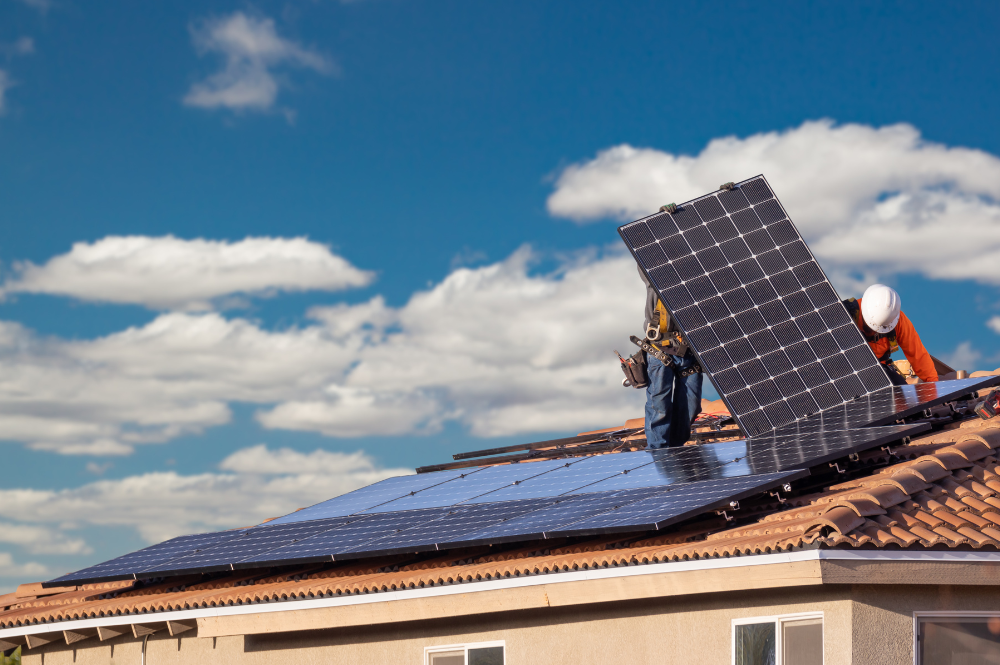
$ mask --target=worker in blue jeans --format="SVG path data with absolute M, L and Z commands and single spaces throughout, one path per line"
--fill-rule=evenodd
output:
M 648 449 L 681 446 L 690 439 L 691 425 L 700 412 L 703 377 L 701 373 L 692 373 L 687 376 L 681 376 L 685 371 L 691 369 L 697 362 L 689 349 L 684 357 L 668 356 L 670 362 L 666 365 L 650 354 L 646 354 L 648 375 L 650 382 L 647 388 L 645 411 L 645 430 Z M 647 338 L 656 337 L 661 340 L 673 335 L 677 329 L 673 321 L 644 272 L 640 268 L 639 272 L 647 288 L 645 315 L 645 326 Z

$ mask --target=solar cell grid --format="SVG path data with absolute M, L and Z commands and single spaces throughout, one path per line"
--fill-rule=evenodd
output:
M 273 526 L 285 523 L 352 515 L 402 497 L 419 493 L 447 482 L 479 472 L 481 469 L 461 469 L 434 472 L 434 473 L 392 477 L 290 514 L 268 523 Z
M 438 544 L 474 539 L 467 537 L 487 528 L 538 510 L 554 503 L 554 499 L 549 498 L 489 503 L 454 508 L 436 519 L 421 522 L 417 521 L 410 526 L 389 535 L 345 548 L 332 544 L 331 554 L 342 560 L 363 556 L 384 555 L 405 552 L 413 552 L 437 549 Z
M 674 214 L 662 213 L 623 226 L 620 232 L 642 268 L 646 271 L 744 431 L 750 436 L 765 433 L 813 413 L 891 385 L 806 245 L 763 177 L 759 176 L 684 204 Z M 651 245 L 662 252 L 646 251 Z
M 138 571 L 181 557 L 222 542 L 238 537 L 242 531 L 228 531 L 188 535 L 175 538 L 60 577 L 49 582 L 53 585 L 68 584 L 83 580 L 96 581 L 133 578 Z
M 301 541 L 274 549 L 243 559 L 233 564 L 234 569 L 261 567 L 287 561 L 309 562 L 332 561 L 335 554 L 345 552 L 370 541 L 376 540 L 443 516 L 449 511 L 445 508 L 433 508 L 428 509 L 381 513 L 355 517 L 351 522 L 340 527 L 326 531 Z
M 491 466 L 479 469 L 476 473 L 454 479 L 413 495 L 402 497 L 365 511 L 365 514 L 412 510 L 456 505 L 507 487 L 517 487 L 532 478 L 544 476 L 550 472 L 563 470 L 584 462 L 587 458 L 576 458 L 568 462 L 564 460 L 546 460 L 524 464 Z
M 336 518 L 284 524 L 274 526 L 266 525 L 242 531 L 238 536 L 213 545 L 198 552 L 179 557 L 158 565 L 151 566 L 143 570 L 138 576 L 143 578 L 182 573 L 197 570 L 203 572 L 228 569 L 232 563 L 303 540 L 312 536 L 345 524 L 351 518 Z
M 672 491 L 658 493 L 646 499 L 625 504 L 552 530 L 545 535 L 552 537 L 621 532 L 638 528 L 650 530 L 659 529 L 705 511 L 725 506 L 731 502 L 759 492 L 764 487 L 770 487 L 804 475 L 803 471 L 790 471 L 781 473 L 765 474 L 696 482 L 678 487 Z

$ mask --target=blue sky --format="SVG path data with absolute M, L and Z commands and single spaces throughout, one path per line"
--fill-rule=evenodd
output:
M 178 530 L 235 526 L 332 495 L 398 469 L 445 460 L 453 452 L 612 425 L 641 413 L 640 396 L 620 389 L 612 349 L 624 350 L 641 321 L 642 290 L 622 255 L 615 225 L 646 212 L 763 171 L 845 296 L 875 278 L 893 283 L 931 352 L 980 369 L 1000 366 L 998 178 L 997 4 L 811 3 L 479 3 L 407 1 L 143 3 L 0 0 L 0 264 L 5 294 L 0 306 L 0 450 L 6 490 L 33 490 L 32 499 L 0 511 L 10 542 L 0 541 L 0 588 L 87 565 Z M 63 503 L 85 495 L 107 509 L 108 519 L 58 514 Z M 234 285 L 197 297 L 230 259 Z M 126 509 L 130 483 L 165 507 Z M 245 489 L 263 478 L 273 490 L 256 505 Z M 208 272 L 171 270 L 188 259 Z M 315 478 L 295 469 L 306 465 L 325 470 Z M 255 248 L 240 243 L 249 237 L 272 239 Z M 143 267 L 167 256 L 154 276 Z

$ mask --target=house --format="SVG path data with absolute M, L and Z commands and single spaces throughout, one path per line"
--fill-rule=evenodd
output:
M 959 419 L 898 446 L 875 449 L 812 468 L 812 482 L 803 492 L 762 492 L 731 510 L 707 512 L 660 531 L 598 537 L 554 539 L 297 566 L 186 575 L 142 582 L 128 580 L 55 588 L 30 583 L 0 598 L 0 649 L 24 648 L 24 664 L 105 663 L 405 663 L 430 665 L 688 663 L 807 665 L 859 663 L 974 664 L 1000 661 L 1000 419 Z

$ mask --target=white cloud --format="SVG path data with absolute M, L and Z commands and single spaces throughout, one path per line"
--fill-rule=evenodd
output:
M 44 14 L 51 8 L 53 4 L 51 0 L 19 0 L 23 4 L 34 9 L 35 9 Z
M 45 565 L 35 562 L 31 562 L 23 564 L 16 563 L 12 555 L 6 552 L 0 552 L 0 578 L 19 577 L 26 577 L 37 578 L 48 573 L 48 569 Z
M 600 152 L 594 159 L 567 167 L 559 175 L 547 205 L 552 214 L 582 222 L 605 218 L 628 220 L 648 214 L 667 202 L 680 202 L 716 189 L 723 181 L 744 179 L 763 172 L 821 262 L 838 282 L 852 291 L 860 285 L 892 273 L 920 273 L 935 279 L 969 279 L 1000 285 L 1000 158 L 982 151 L 944 146 L 922 140 L 916 128 L 903 124 L 877 128 L 852 124 L 836 126 L 832 121 L 814 121 L 786 131 L 757 134 L 744 139 L 729 137 L 712 140 L 698 156 L 676 155 L 653 149 L 621 145 Z
M 992 316 L 987 322 L 987 326 L 995 332 L 1000 334 L 1000 316 Z
M 6 109 L 6 92 L 15 84 L 4 69 L 0 69 L 0 114 L 4 113 Z
M 269 331 L 250 321 L 213 313 L 166 313 L 143 325 L 96 339 L 75 341 L 39 337 L 16 323 L 0 322 L 0 439 L 23 442 L 35 449 L 71 454 L 109 455 L 130 453 L 135 445 L 157 443 L 229 422 L 231 401 L 262 405 L 258 418 L 265 427 L 317 431 L 336 437 L 434 432 L 450 419 L 468 426 L 474 434 L 485 436 L 546 431 L 579 430 L 621 422 L 641 413 L 641 392 L 622 389 L 612 348 L 628 349 L 627 336 L 639 326 L 643 289 L 630 258 L 620 251 L 576 257 L 551 274 L 531 274 L 531 253 L 523 249 L 499 264 L 456 270 L 437 286 L 416 294 L 402 308 L 388 308 L 379 296 L 361 304 L 314 308 L 310 326 Z
M 255 17 L 238 11 L 228 16 L 207 20 L 192 29 L 192 40 L 199 54 L 218 53 L 226 60 L 223 69 L 205 80 L 192 85 L 184 99 L 186 105 L 204 108 L 225 108 L 238 111 L 247 110 L 270 110 L 275 104 L 281 83 L 274 70 L 283 66 L 295 66 L 326 74 L 335 71 L 334 64 L 324 55 L 278 35 L 274 22 L 271 18 Z
M 22 523 L 0 526 L 24 537 L 30 551 L 78 554 L 90 552 L 85 543 L 66 534 L 93 526 L 133 528 L 148 543 L 158 542 L 181 534 L 248 526 L 342 494 L 392 476 L 408 474 L 413 470 L 398 468 L 381 468 L 363 453 L 343 454 L 319 450 L 306 454 L 287 449 L 269 450 L 264 444 L 235 452 L 220 464 L 221 472 L 183 475 L 172 472 L 155 472 L 113 480 L 101 480 L 79 487 L 60 490 L 0 489 L 0 516 Z
M 10 56 L 14 56 L 29 55 L 35 52 L 34 40 L 31 37 L 23 36 L 11 43 L 0 43 L 0 52 Z
M 88 554 L 93 551 L 83 539 L 68 537 L 57 528 L 53 528 L 33 525 L 0 522 L 0 543 L 15 544 L 34 554 L 52 554 L 71 555 Z
M 641 413 L 641 394 L 623 389 L 612 348 L 628 349 L 627 337 L 640 323 L 643 288 L 631 259 L 621 252 L 579 257 L 550 274 L 537 275 L 530 273 L 531 252 L 522 249 L 503 262 L 474 269 L 458 269 L 429 291 L 417 293 L 396 313 L 395 327 L 361 347 L 357 363 L 342 381 L 305 400 L 289 400 L 258 416 L 264 426 L 319 431 L 332 436 L 354 436 L 364 432 L 434 430 L 445 420 L 456 420 L 469 427 L 474 436 L 492 436 L 547 431 L 583 429 L 622 422 Z M 325 309 L 312 311 L 318 319 L 335 318 Z
M 972 346 L 972 342 L 965 341 L 958 344 L 955 349 L 951 352 L 942 356 L 942 360 L 950 366 L 958 370 L 976 371 L 979 361 L 983 359 L 983 354 Z
M 187 240 L 174 237 L 109 236 L 92 243 L 76 242 L 68 253 L 54 257 L 41 266 L 28 262 L 14 263 L 14 276 L 3 285 L 3 293 L 40 293 L 69 296 L 83 300 L 142 305 L 155 309 L 207 309 L 220 298 L 235 294 L 265 295 L 279 291 L 336 290 L 367 285 L 373 278 L 372 273 L 358 269 L 323 245 L 304 238 L 251 237 L 234 242 L 199 239 Z

